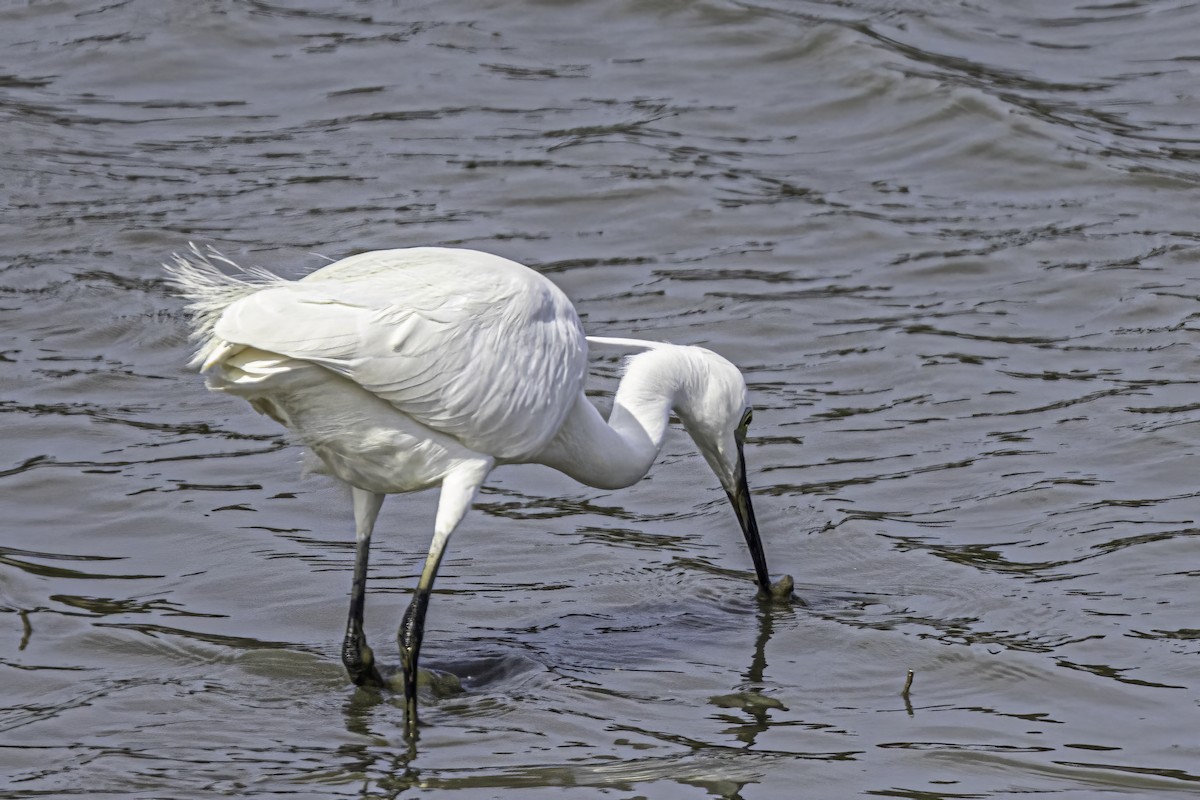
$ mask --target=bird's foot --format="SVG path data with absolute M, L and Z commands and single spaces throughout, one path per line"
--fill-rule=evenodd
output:
M 377 668 L 373 652 L 360 631 L 348 631 L 343 644 L 342 655 L 342 661 L 352 682 L 357 686 L 381 688 L 387 686 L 387 682 L 383 678 Z

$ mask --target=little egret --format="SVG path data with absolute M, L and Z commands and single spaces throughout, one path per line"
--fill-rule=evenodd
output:
M 498 256 L 470 250 L 428 247 L 367 252 L 329 264 L 294 282 L 258 268 L 243 269 L 210 248 L 203 252 L 194 246 L 165 266 L 180 294 L 188 299 L 198 350 L 191 364 L 208 373 L 208 388 L 243 397 L 256 409 L 296 433 L 329 473 L 350 486 L 356 527 L 356 549 L 349 615 L 341 660 L 356 685 L 385 686 L 363 632 L 363 614 L 370 539 L 384 495 L 441 486 L 432 540 L 419 581 L 398 633 L 408 729 L 415 734 L 417 666 L 429 596 L 447 543 L 492 469 L 501 464 L 539 463 L 595 488 L 627 488 L 645 476 L 660 452 L 671 413 L 680 419 L 728 495 L 750 551 L 761 596 L 788 597 L 792 589 L 790 575 L 771 585 L 746 478 L 743 445 L 751 416 L 745 381 L 735 365 L 708 349 L 639 340 L 585 336 L 575 310 L 563 292 L 536 271 Z M 585 395 L 588 343 L 632 350 L 606 422 Z

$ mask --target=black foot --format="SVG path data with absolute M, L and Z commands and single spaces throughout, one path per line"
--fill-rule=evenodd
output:
M 379 688 L 387 685 L 376 667 L 373 652 L 361 632 L 348 631 L 342 648 L 342 661 L 352 682 L 357 686 L 374 687 Z

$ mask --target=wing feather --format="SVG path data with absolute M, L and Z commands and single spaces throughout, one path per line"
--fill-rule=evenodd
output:
M 232 303 L 218 321 L 214 333 L 220 339 L 320 365 L 353 382 L 430 428 L 455 436 L 467 446 L 502 459 L 514 459 L 534 453 L 553 437 L 582 388 L 586 367 L 586 344 L 576 312 L 561 291 L 538 273 L 506 259 L 472 251 L 431 248 L 364 253 L 330 265 L 296 282 L 279 282 Z

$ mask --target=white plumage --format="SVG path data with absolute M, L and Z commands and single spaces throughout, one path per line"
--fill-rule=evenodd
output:
M 502 463 L 544 463 L 594 487 L 619 488 L 641 480 L 659 453 L 672 411 L 680 418 L 730 497 L 751 550 L 761 591 L 770 584 L 746 484 L 742 445 L 750 416 L 744 379 L 734 366 L 710 350 L 626 339 L 592 338 L 593 344 L 634 350 L 606 421 L 584 395 L 588 342 L 572 304 L 556 286 L 535 271 L 507 259 L 476 251 L 431 247 L 368 252 L 332 263 L 294 282 L 260 269 L 242 269 L 216 252 L 193 249 L 166 267 L 181 294 L 189 299 L 199 349 L 192 363 L 209 373 L 209 388 L 237 395 L 297 434 L 330 472 L 353 489 L 357 536 L 355 575 L 343 659 L 355 684 L 383 683 L 361 629 L 370 536 L 384 495 L 440 485 L 442 491 L 429 556 L 400 633 L 409 729 L 416 731 L 415 678 L 426 605 L 446 543 L 492 468 Z M 790 593 L 790 577 L 773 589 Z

